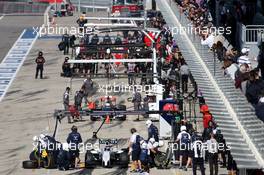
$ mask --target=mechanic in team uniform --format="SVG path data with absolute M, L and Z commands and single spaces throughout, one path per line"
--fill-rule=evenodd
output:
M 91 93 L 91 91 L 93 87 L 93 80 L 92 82 L 91 78 L 86 78 L 83 83 L 84 95 L 83 97 L 86 105 L 88 103 L 88 99 L 87 99 L 88 97 Z
M 69 99 L 70 87 L 66 87 L 66 89 L 63 95 L 63 100 L 64 110 L 67 111 L 69 110 Z
M 181 131 L 178 135 L 176 141 L 180 143 L 180 165 L 179 169 L 183 169 L 185 171 L 187 171 L 187 169 L 191 162 L 191 144 L 190 146 L 191 142 L 191 138 L 190 134 L 186 132 L 186 126 L 182 125 L 180 129 Z M 183 168 L 182 165 L 183 156 L 184 157 L 188 157 L 188 158 L 187 162 L 186 167 Z
M 82 143 L 82 138 L 79 132 L 78 131 L 77 127 L 74 124 L 71 129 L 71 133 L 68 135 L 67 142 L 69 145 L 69 152 L 71 157 L 74 158 L 75 158 L 75 166 L 76 168 L 79 162 L 80 162 L 79 153 L 79 144 Z
M 148 129 L 148 140 L 151 140 L 149 139 L 154 138 L 155 140 L 155 142 L 159 142 L 159 132 L 157 127 L 153 124 L 151 120 L 147 120 L 146 123 L 146 125 Z
M 135 88 L 133 96 L 132 101 L 134 105 L 134 110 L 140 110 L 141 108 L 141 103 L 142 99 L 141 95 L 137 90 L 136 92 L 136 88 Z
M 130 137 L 129 144 L 129 155 L 131 155 L 132 156 L 133 166 L 136 168 L 132 169 L 131 167 L 131 172 L 140 172 L 142 171 L 141 166 L 140 155 L 141 151 L 140 142 L 141 138 L 139 134 L 138 134 L 136 129 L 134 128 L 132 128 L 131 131 L 132 136 Z
M 63 101 L 64 109 L 65 111 L 69 111 L 69 107 L 70 103 L 69 99 L 70 87 L 66 87 L 66 89 L 63 95 Z M 70 120 L 70 116 L 68 116 L 68 123 L 70 123 L 71 119 Z
M 140 153 L 140 160 L 142 167 L 143 168 L 145 172 L 149 172 L 149 153 L 148 144 L 145 140 L 141 140 L 140 143 L 141 152 Z
M 64 44 L 64 55 L 69 54 L 70 41 L 70 37 L 67 33 L 67 31 L 62 37 L 62 41 Z
M 76 91 L 74 101 L 75 99 L 75 107 L 78 111 L 81 110 L 81 106 L 84 95 L 84 89 L 82 88 L 78 91 Z
M 149 139 L 148 143 L 149 157 L 149 161 L 150 167 L 154 167 L 155 165 L 154 159 L 156 154 L 158 153 L 158 148 L 159 144 L 153 137 Z
M 39 71 L 40 73 L 40 79 L 43 79 L 43 72 L 45 60 L 43 56 L 43 52 L 40 51 L 38 54 L 38 56 L 35 61 L 37 65 L 36 70 L 35 79 L 39 78 L 38 77 Z

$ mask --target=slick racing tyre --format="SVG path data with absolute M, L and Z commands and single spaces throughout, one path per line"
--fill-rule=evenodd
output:
M 90 116 L 90 120 L 92 121 L 96 121 L 98 119 L 96 117 L 92 116 Z
M 87 151 L 85 155 L 85 168 L 86 168 L 90 169 L 95 167 L 94 159 L 92 153 L 89 151 Z
M 51 169 L 56 167 L 55 164 L 54 156 L 52 154 L 48 154 L 48 155 L 43 161 L 43 167 L 47 169 Z
M 159 152 L 159 153 L 155 155 L 154 162 L 157 167 L 162 168 L 166 168 L 166 167 L 168 164 L 167 158 L 167 154 L 163 152 Z
M 126 106 L 124 105 L 118 105 L 117 108 L 118 111 L 126 111 Z M 124 121 L 126 120 L 126 115 L 121 116 L 123 117 L 119 117 L 119 120 Z
M 119 161 L 120 167 L 124 168 L 128 168 L 129 161 L 129 157 L 127 153 L 128 152 L 124 152 L 120 154 L 120 160 L 119 158 L 120 163 Z
M 38 168 L 38 164 L 37 161 L 27 160 L 22 162 L 22 167 L 25 169 L 34 169 Z

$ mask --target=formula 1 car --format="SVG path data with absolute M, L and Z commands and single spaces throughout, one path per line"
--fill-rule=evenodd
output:
M 116 97 L 112 96 L 103 96 L 105 97 L 101 97 L 100 100 L 99 104 L 94 107 L 96 108 L 92 111 L 122 111 L 126 111 L 126 106 L 124 105 L 117 105 L 116 102 Z M 122 115 L 116 114 L 118 115 L 109 114 L 108 116 L 113 119 L 126 120 L 126 115 Z M 95 121 L 99 118 L 105 118 L 107 116 L 107 112 L 106 113 L 106 114 L 102 116 L 92 115 L 90 115 L 90 119 L 93 121 Z
M 96 148 L 87 151 L 85 155 L 85 167 L 88 168 L 95 168 L 96 166 L 100 166 L 104 167 L 109 168 L 116 166 L 123 168 L 127 168 L 130 160 L 129 157 L 128 153 L 128 149 L 119 149 L 118 146 L 118 140 L 116 139 L 99 139 L 99 146 Z

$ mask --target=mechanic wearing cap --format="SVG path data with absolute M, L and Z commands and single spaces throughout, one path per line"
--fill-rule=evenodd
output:
M 66 87 L 66 89 L 63 95 L 63 100 L 64 110 L 67 111 L 69 110 L 69 99 L 70 87 Z M 68 122 L 70 122 L 70 116 L 68 116 Z
M 140 172 L 141 170 L 140 153 L 141 153 L 140 142 L 141 138 L 139 134 L 138 134 L 136 129 L 134 128 L 133 128 L 130 130 L 132 135 L 130 138 L 129 143 L 129 155 L 133 156 L 132 157 L 133 164 L 135 168 L 130 170 L 132 171 L 130 172 Z
M 87 99 L 89 95 L 90 93 L 91 95 L 91 91 L 93 87 L 93 80 L 92 82 L 91 77 L 90 79 L 89 77 L 85 79 L 82 86 L 84 90 L 84 96 L 83 97 L 86 105 L 88 103 L 88 99 Z
M 43 79 L 43 69 L 45 61 L 44 57 L 43 56 L 43 52 L 40 51 L 38 54 L 38 56 L 35 61 L 37 65 L 36 70 L 35 79 L 39 78 L 38 77 L 38 73 L 40 72 L 40 79 Z
M 154 138 L 157 143 L 159 140 L 159 132 L 157 127 L 153 124 L 151 120 L 147 120 L 146 123 L 146 125 L 148 129 L 148 140 L 151 140 L 149 139 Z
M 250 49 L 246 48 L 244 48 L 241 50 L 241 54 L 243 54 L 238 58 L 238 62 L 239 66 L 243 64 L 247 64 L 250 68 L 251 66 L 250 58 L 248 57 Z
M 71 133 L 68 135 L 67 142 L 69 145 L 69 152 L 71 156 L 71 157 L 75 157 L 75 166 L 76 168 L 79 162 L 80 162 L 79 153 L 79 144 L 82 143 L 82 138 L 79 132 L 78 131 L 77 127 L 74 124 L 71 129 Z
M 84 95 L 84 89 L 82 88 L 78 91 L 76 91 L 74 100 L 75 102 L 75 107 L 79 112 L 81 110 L 81 106 Z
M 180 129 L 181 131 L 178 135 L 176 141 L 180 143 L 180 165 L 179 169 L 184 169 L 182 170 L 187 171 L 187 169 L 191 162 L 191 155 L 192 157 L 191 152 L 191 138 L 190 134 L 186 132 L 186 126 L 182 125 Z M 188 158 L 187 162 L 186 167 L 183 168 L 182 165 L 183 156 L 188 157 Z
M 202 137 L 198 135 L 195 135 L 193 143 L 193 175 L 196 175 L 197 166 L 199 166 L 200 167 L 201 175 L 205 175 L 205 170 L 203 156 L 204 158 L 204 150 L 202 141 Z

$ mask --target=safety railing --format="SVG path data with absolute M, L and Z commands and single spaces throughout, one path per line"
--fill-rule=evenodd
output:
M 264 41 L 264 25 L 246 25 L 248 26 L 243 25 L 242 30 L 242 41 L 246 44 L 253 44 L 251 45 L 258 44 L 262 38 L 262 41 Z

